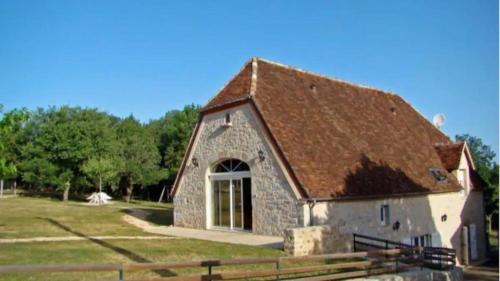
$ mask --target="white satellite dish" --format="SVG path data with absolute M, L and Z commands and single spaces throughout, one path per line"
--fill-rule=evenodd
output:
M 446 120 L 445 114 L 439 113 L 435 115 L 434 115 L 433 119 L 433 123 L 438 129 L 442 127 L 444 124 Z

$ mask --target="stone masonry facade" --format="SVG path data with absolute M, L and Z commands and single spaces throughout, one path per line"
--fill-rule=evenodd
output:
M 459 264 L 467 264 L 466 257 L 468 256 L 464 249 L 466 237 L 462 235 L 463 227 L 475 223 L 477 231 L 476 235 L 478 256 L 479 261 L 486 258 L 486 242 L 483 203 L 483 197 L 481 192 L 472 191 L 466 195 L 458 192 L 393 198 L 351 201 L 327 202 L 317 203 L 313 209 L 313 226 L 287 229 L 284 236 L 284 248 L 287 253 L 300 256 L 305 255 L 352 251 L 352 234 L 355 233 L 402 242 L 411 237 L 439 233 L 439 237 L 432 237 L 434 245 L 453 248 L 457 251 L 457 256 Z M 381 205 L 388 205 L 390 209 L 390 224 L 382 225 L 379 220 L 379 213 Z M 392 228 L 395 221 L 401 224 L 398 229 Z M 441 219 L 446 214 L 446 220 Z M 306 224 L 310 223 L 306 219 Z
M 317 203 L 313 209 L 313 225 L 334 226 L 336 234 L 330 236 L 347 235 L 351 237 L 348 241 L 352 241 L 352 233 L 356 233 L 401 242 L 411 237 L 439 233 L 439 241 L 432 241 L 439 246 L 453 248 L 457 251 L 458 262 L 464 263 L 462 249 L 465 242 L 462 233 L 462 227 L 472 224 L 476 224 L 477 232 L 476 239 L 477 239 L 478 261 L 486 258 L 486 236 L 482 192 L 471 191 L 467 195 L 457 192 L 393 198 L 329 202 Z M 299 246 L 289 246 L 289 252 L 296 252 L 313 251 L 317 253 L 323 248 L 327 253 L 332 249 L 340 249 L 345 247 L 344 239 L 339 240 L 337 245 L 330 245 L 328 241 L 320 243 L 308 237 L 327 237 L 324 233 L 330 231 L 329 229 L 304 228 L 287 233 L 294 236 L 293 241 Z M 381 225 L 379 218 L 381 205 L 388 205 L 390 212 L 388 225 Z M 395 221 L 400 223 L 398 230 L 393 228 Z M 446 214 L 446 220 L 441 219 Z
M 303 256 L 330 253 L 352 252 L 352 235 L 339 232 L 336 226 L 326 225 L 322 225 L 320 226 L 315 226 L 286 229 L 284 237 L 284 251 L 293 256 Z
M 210 184 L 208 176 L 211 167 L 225 159 L 232 158 L 242 160 L 249 165 L 251 174 L 252 208 L 253 233 L 265 235 L 277 235 L 281 236 L 286 228 L 303 226 L 303 210 L 266 140 L 257 118 L 249 105 L 243 105 L 223 111 L 207 114 L 203 118 L 189 158 L 180 180 L 177 192 L 174 198 L 174 224 L 178 226 L 203 229 L 209 228 L 207 217 L 207 191 Z M 224 127 L 226 113 L 230 113 L 232 126 Z M 265 159 L 261 161 L 258 156 L 259 150 L 263 150 Z M 194 156 L 198 161 L 198 166 L 194 166 L 191 160 Z

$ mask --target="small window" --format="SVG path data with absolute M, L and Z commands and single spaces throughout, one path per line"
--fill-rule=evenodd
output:
M 431 247 L 432 245 L 432 235 L 430 234 L 426 234 L 424 235 L 412 237 L 412 240 L 413 246 L 427 247 Z
M 382 205 L 380 208 L 380 221 L 381 225 L 385 226 L 389 225 L 389 221 L 390 217 L 389 216 L 389 205 Z
M 413 246 L 419 246 L 420 245 L 419 242 L 419 240 L 420 242 L 419 237 L 413 237 Z
M 440 169 L 435 168 L 431 168 L 430 171 L 431 175 L 437 180 L 435 181 L 441 182 L 445 182 L 447 177 L 446 176 Z
M 232 127 L 231 118 L 231 114 L 232 113 L 228 112 L 224 115 L 224 118 L 223 127 L 227 127 L 226 128 Z
M 459 169 L 457 172 L 457 176 L 459 184 L 463 187 L 465 188 L 467 183 L 466 173 L 465 169 Z

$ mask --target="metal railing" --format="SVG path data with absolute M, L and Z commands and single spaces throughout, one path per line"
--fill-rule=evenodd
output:
M 456 265 L 456 252 L 454 249 L 441 247 L 419 247 L 395 241 L 358 234 L 353 234 L 353 245 L 354 251 L 376 249 L 418 249 L 418 254 L 421 266 L 435 269 L 446 270 L 452 268 Z

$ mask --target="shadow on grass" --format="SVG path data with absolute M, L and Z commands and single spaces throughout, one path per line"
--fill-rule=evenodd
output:
M 156 225 L 164 226 L 168 226 L 173 225 L 173 208 L 130 208 L 128 209 L 124 209 L 120 211 L 129 215 Z
M 98 239 L 90 237 L 80 232 L 76 231 L 65 225 L 51 218 L 37 217 L 38 219 L 42 219 L 47 221 L 52 224 L 60 228 L 77 236 L 82 237 L 105 248 L 109 249 L 117 253 L 122 255 L 131 260 L 135 262 L 142 263 L 151 263 L 151 261 L 142 256 L 127 249 L 117 246 L 105 241 Z M 152 270 L 156 273 L 163 277 L 177 276 L 174 272 L 167 270 Z

